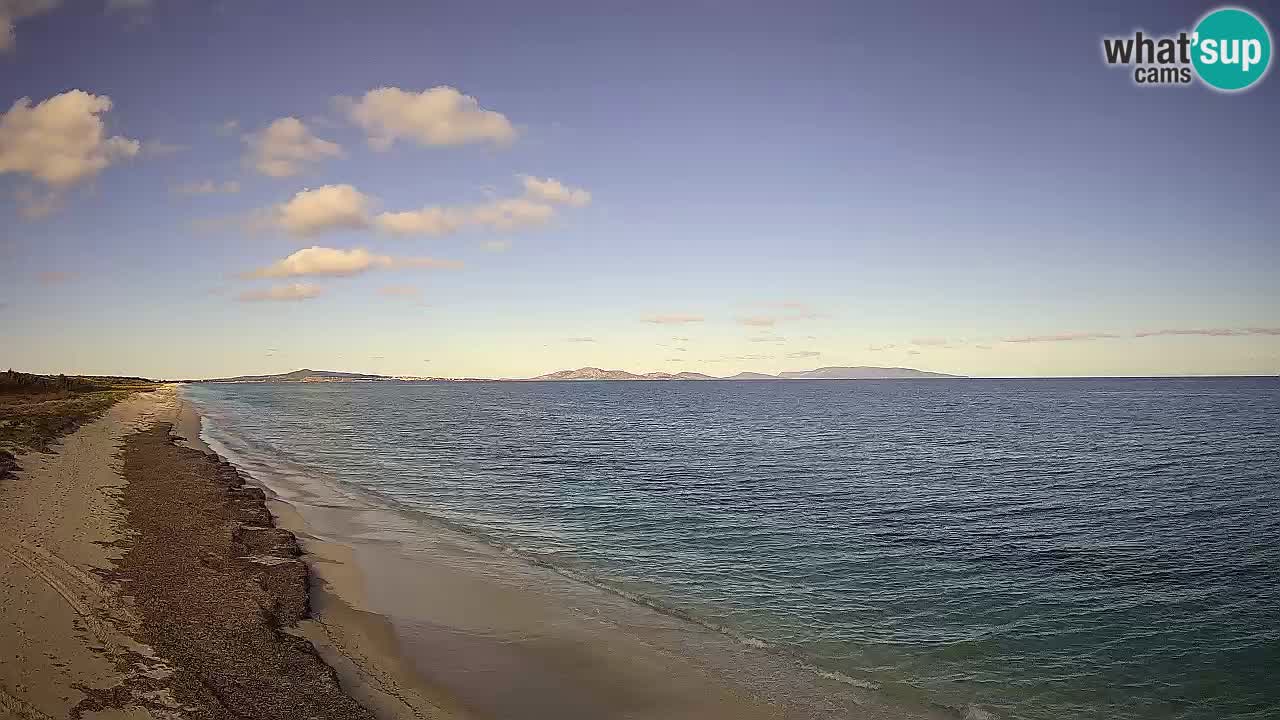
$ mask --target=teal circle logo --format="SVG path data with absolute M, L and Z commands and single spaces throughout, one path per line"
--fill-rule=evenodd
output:
M 1245 10 L 1237 8 L 1221 8 L 1206 15 L 1195 27 L 1192 38 L 1192 61 L 1198 75 L 1207 84 L 1216 89 L 1228 92 L 1242 90 L 1256 83 L 1266 74 L 1271 58 L 1271 38 L 1267 28 L 1258 17 Z

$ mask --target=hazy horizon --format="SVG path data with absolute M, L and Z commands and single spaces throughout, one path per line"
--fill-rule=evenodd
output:
M 389 375 L 516 378 L 587 366 L 636 372 L 769 373 L 833 366 L 903 367 L 981 377 L 1275 375 L 1280 372 L 1280 226 L 1274 134 L 1280 95 L 1275 77 L 1231 96 L 1193 87 L 1143 88 L 1100 60 L 1100 38 L 1141 28 L 1155 34 L 1186 30 L 1211 4 L 1088 6 L 805 3 L 747 8 L 711 3 L 614 7 L 568 3 L 306 3 L 31 2 L 0 2 L 0 365 L 26 371 L 207 378 L 320 369 Z

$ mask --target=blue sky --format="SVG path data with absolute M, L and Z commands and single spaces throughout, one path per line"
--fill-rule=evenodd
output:
M 128 2 L 0 2 L 16 18 L 13 47 L 0 53 L 0 110 L 10 110 L 10 133 L 0 134 L 0 364 L 31 370 L 197 377 L 309 367 L 437 376 L 525 376 L 579 365 L 724 374 L 843 365 L 899 365 L 978 375 L 1104 375 L 1280 372 L 1277 127 L 1280 89 L 1274 76 L 1244 94 L 1224 95 L 1199 87 L 1140 88 L 1101 60 L 1100 38 L 1141 28 L 1158 35 L 1188 29 L 1212 4 L 1048 4 L 846 3 L 570 3 Z M 108 99 L 100 139 L 122 138 L 71 161 L 108 160 L 70 180 L 48 182 L 51 152 L 17 131 L 12 108 L 24 96 L 32 107 L 73 90 Z M 336 194 L 310 196 L 320 230 L 299 235 L 282 219 L 301 192 L 348 185 L 365 204 L 339 213 Z M 285 117 L 304 127 L 302 143 L 270 144 L 285 166 L 263 164 L 264 130 Z M 381 214 L 437 208 L 453 221 L 445 231 L 414 214 L 411 234 L 396 234 Z M 310 246 L 334 252 L 302 256 L 285 276 L 276 264 Z M 440 115 L 418 101 L 449 99 L 449 87 L 463 98 Z M 71 143 L 78 129 L 58 126 L 41 136 Z M 398 88 L 388 103 L 368 92 Z

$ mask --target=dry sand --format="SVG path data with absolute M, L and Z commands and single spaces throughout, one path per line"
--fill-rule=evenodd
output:
M 175 443 L 169 432 L 175 424 L 189 423 L 173 387 L 130 397 L 64 439 L 54 454 L 33 453 L 18 458 L 24 470 L 0 484 L 0 661 L 0 718 L 311 718 L 371 720 L 375 716 L 341 689 L 335 675 L 294 626 L 308 611 L 308 574 L 291 534 L 275 528 L 258 489 L 246 487 L 234 468 L 190 442 Z M 432 717 L 390 710 L 385 717 Z
M 166 674 L 164 663 L 148 659 L 151 652 L 131 639 L 127 631 L 136 626 L 136 618 L 101 578 L 123 554 L 118 544 L 124 539 L 123 516 L 116 497 L 124 484 L 118 450 L 125 435 L 150 424 L 163 404 L 161 397 L 138 394 L 114 406 L 104 417 L 67 436 L 56 454 L 32 453 L 18 458 L 24 470 L 0 483 L 0 643 L 0 712 L 16 718 L 65 718 L 88 696 L 86 691 L 109 690 L 139 673 Z M 139 718 L 156 717 L 140 706 L 130 710 L 88 711 L 83 718 Z M 149 705 L 166 704 L 169 699 L 160 695 L 144 701 Z

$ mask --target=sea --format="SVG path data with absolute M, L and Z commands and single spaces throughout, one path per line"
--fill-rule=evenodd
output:
M 183 392 L 205 415 L 205 434 L 235 463 L 264 469 L 272 457 L 422 516 L 424 532 L 443 523 L 577 578 L 892 698 L 953 709 L 957 717 L 1138 720 L 1280 718 L 1280 378 L 1136 378 L 990 380 L 191 384 Z

